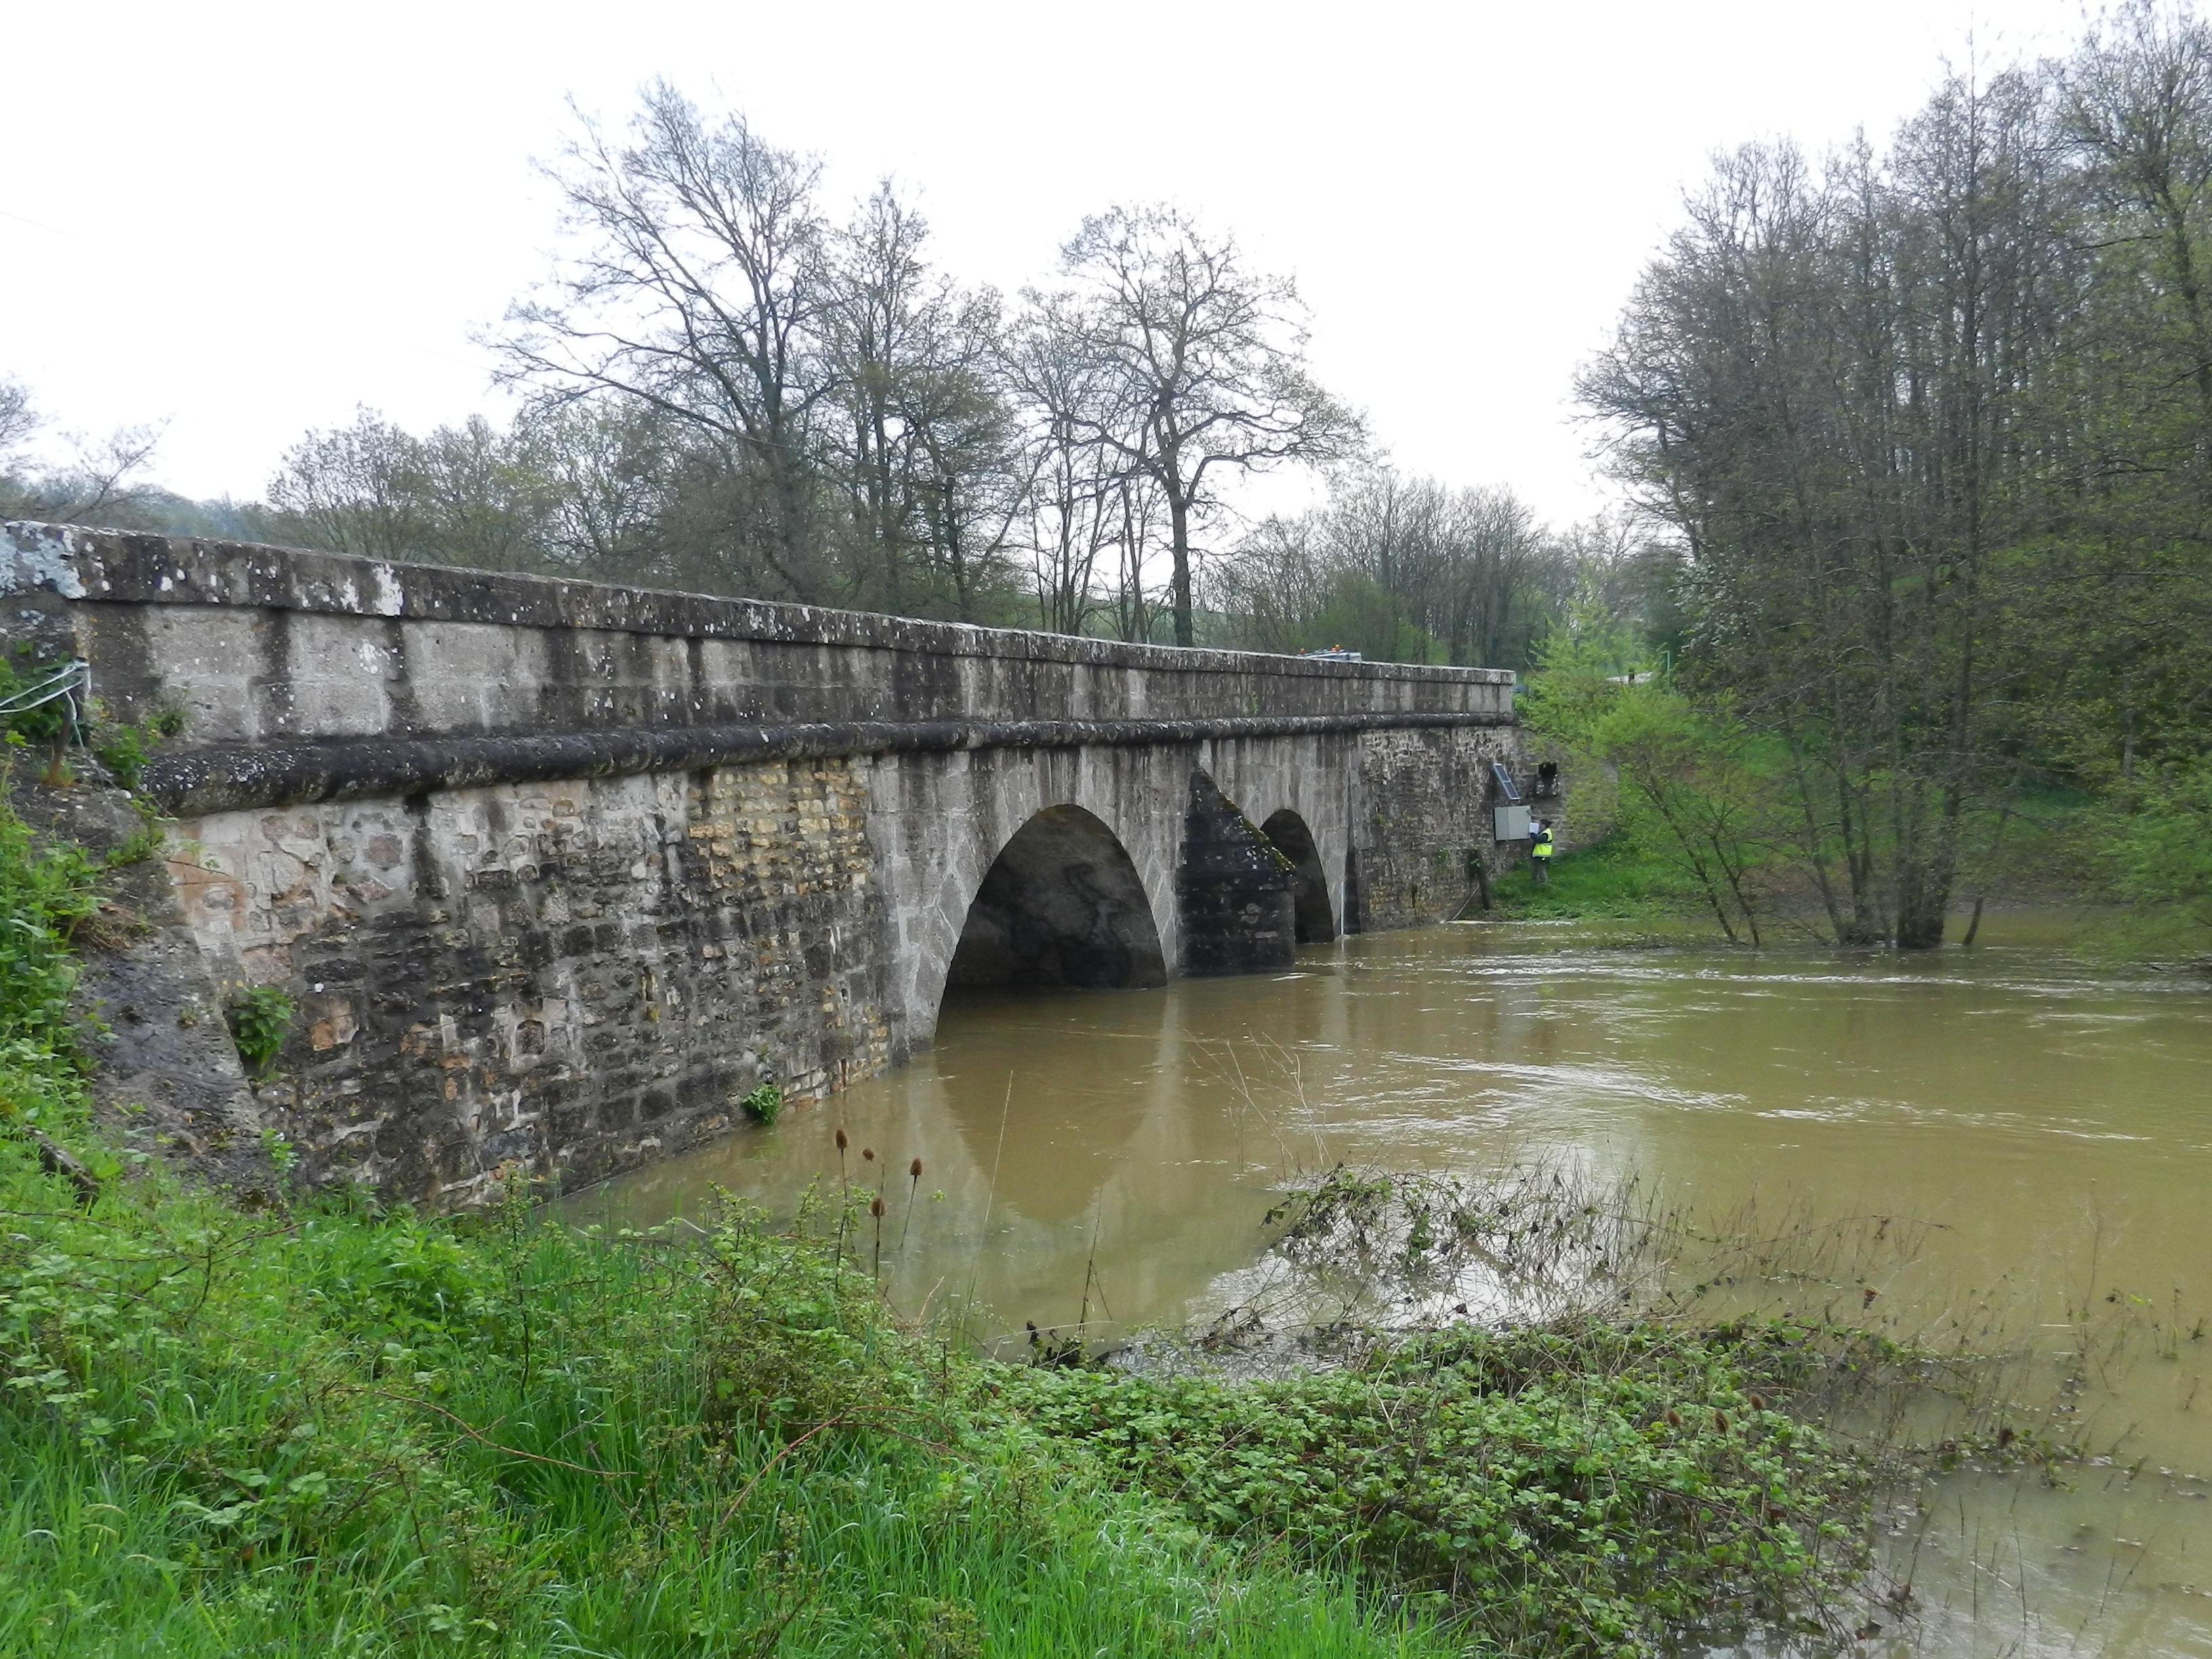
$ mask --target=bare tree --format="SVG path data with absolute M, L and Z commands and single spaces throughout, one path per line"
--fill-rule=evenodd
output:
M 899 405 L 913 444 L 916 495 L 930 562 L 951 591 L 956 617 L 978 621 L 984 596 L 1006 581 L 1024 507 L 1018 427 L 998 378 L 1000 322 L 997 296 L 988 290 L 978 295 L 941 294 L 922 315 L 922 367 L 901 383 Z
M 1102 401 L 1099 367 L 1072 348 L 1070 337 L 1032 315 L 1009 334 L 1002 347 L 1001 373 L 1026 425 L 1021 437 L 1020 489 L 1022 545 L 1029 556 L 1041 627 L 1051 631 L 1080 635 L 1100 602 L 1094 587 L 1101 555 L 1115 541 L 1118 517 L 1114 506 L 1120 458 L 1095 436 L 1091 411 Z
M 537 298 L 510 307 L 506 330 L 495 338 L 506 378 L 556 400 L 610 392 L 648 405 L 721 453 L 712 469 L 719 483 L 727 554 L 758 565 L 791 597 L 825 597 L 814 443 L 818 407 L 832 389 L 817 331 L 831 298 L 824 274 L 825 228 L 816 204 L 818 163 L 762 141 L 738 112 L 711 121 L 666 82 L 647 88 L 624 142 L 616 142 L 589 119 L 547 175 L 562 191 L 577 248 Z
M 1109 371 L 1110 396 L 1085 416 L 1090 435 L 1116 450 L 1126 466 L 1157 484 L 1167 514 L 1176 643 L 1188 646 L 1194 640 L 1192 562 L 1194 526 L 1214 507 L 1219 475 L 1264 470 L 1287 462 L 1330 462 L 1353 453 L 1364 441 L 1362 420 L 1315 383 L 1305 367 L 1304 311 L 1291 280 L 1249 270 L 1232 238 L 1211 236 L 1176 209 L 1117 209 L 1090 219 L 1061 252 L 1068 289 L 1041 304 L 1059 325 L 1070 330 L 1081 352 Z
M 1539 640 L 1561 613 L 1575 586 L 1575 553 L 1540 526 L 1528 507 L 1504 489 L 1457 488 L 1381 467 L 1346 472 L 1336 479 L 1328 503 L 1295 519 L 1270 519 L 1243 538 L 1218 568 L 1212 586 L 1236 635 L 1269 651 L 1341 644 L 1374 657 L 1527 669 L 1534 662 Z
M 932 269 L 924 253 L 927 225 L 884 181 L 836 239 L 823 325 L 840 421 L 826 424 L 825 459 L 848 502 L 847 521 L 854 548 L 849 586 L 853 599 L 896 611 L 948 611 L 974 621 L 983 594 L 1004 579 L 1004 551 L 1018 513 L 1014 432 L 1000 382 L 1000 306 L 992 289 L 968 291 Z
M 926 292 L 930 276 L 921 251 L 927 226 L 884 181 L 835 239 L 823 326 L 835 374 L 840 420 L 824 441 L 847 502 L 847 525 L 854 547 L 848 584 L 849 596 L 897 614 L 907 611 L 919 529 L 915 507 L 914 442 L 901 407 L 905 379 L 921 367 L 921 312 L 936 295 Z
M 0 477 L 12 465 L 18 451 L 40 423 L 27 387 L 12 377 L 0 377 Z

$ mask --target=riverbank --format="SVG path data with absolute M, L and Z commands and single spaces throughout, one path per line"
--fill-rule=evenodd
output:
M 1727 939 L 1698 884 L 1677 865 L 1652 855 L 1624 833 L 1557 856 L 1544 884 L 1536 884 L 1525 863 L 1492 880 L 1491 909 L 1470 903 L 1459 920 L 1583 923 L 1578 944 L 1691 945 L 1748 942 Z M 2130 903 L 2108 884 L 2099 886 L 2086 860 L 2054 857 L 2042 866 L 2012 872 L 1994 898 L 1963 891 L 1947 928 L 1947 944 L 1969 944 L 1983 937 L 1984 924 L 2013 916 L 2033 915 L 2056 948 L 2084 963 L 2123 969 L 2151 968 L 2197 978 L 2212 976 L 2212 940 L 2201 915 L 2186 906 Z M 1826 939 L 1814 894 L 1765 888 L 1759 917 L 1767 945 L 1797 945 Z M 2059 832 L 2045 826 L 2044 842 L 2055 842 Z
M 1495 878 L 1492 884 L 1492 915 L 1499 919 L 1522 921 L 1583 921 L 1628 922 L 1687 937 L 1720 937 L 1695 883 L 1675 866 L 1650 856 L 1626 836 L 1615 835 L 1553 858 L 1546 883 L 1537 884 L 1527 862 Z M 1484 915 L 1479 906 L 1462 913 L 1469 920 Z
M 270 1189 L 244 1201 L 188 1186 L 94 1119 L 84 1031 L 70 1010 L 75 942 L 100 907 L 103 869 L 72 848 L 38 848 L 10 814 L 0 824 L 0 1646 L 25 1655 L 474 1654 L 1392 1655 L 1599 1652 L 1651 1646 L 1686 1619 L 1807 1617 L 1853 1570 L 1846 1534 L 1864 1485 L 1857 1465 L 1784 1412 L 1791 1334 L 1458 1331 L 1377 1349 L 1365 1362 L 1261 1382 L 998 1364 L 895 1316 L 854 1248 L 854 1230 L 817 1205 L 787 1228 L 729 1206 L 703 1227 L 579 1231 L 513 1200 L 494 1218 L 435 1222 L 346 1196 L 285 1192 L 288 1148 L 266 1140 Z

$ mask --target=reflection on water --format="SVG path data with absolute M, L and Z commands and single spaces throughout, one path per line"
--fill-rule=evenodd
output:
M 1828 1215 L 1893 1214 L 1940 1223 L 1926 1256 L 1879 1287 L 1892 1319 L 2000 1291 L 2021 1332 L 2063 1344 L 2063 1303 L 2109 1294 L 2212 1310 L 2212 997 L 2198 981 L 2098 974 L 2068 963 L 2049 925 L 2019 917 L 1985 923 L 1981 945 L 1915 962 L 1882 955 L 1583 948 L 1571 929 L 1471 925 L 1352 939 L 1307 952 L 1286 975 L 948 1004 L 936 1048 L 899 1073 L 573 1201 L 640 1224 L 696 1206 L 714 1185 L 785 1207 L 809 1181 L 839 1182 L 833 1127 L 852 1136 L 846 1179 L 884 1189 L 885 1280 L 902 1307 L 976 1305 L 979 1335 L 1074 1322 L 1178 1322 L 1219 1311 L 1261 1246 L 1259 1218 L 1284 1184 L 1338 1164 L 1454 1171 L 1533 1151 L 1645 1176 L 1710 1213 L 1802 1199 Z M 2094 1425 L 2116 1457 L 2060 1492 L 2013 1482 L 1958 1483 L 1923 1543 L 1916 1590 L 1933 1614 L 1918 1651 L 2212 1653 L 2212 1487 L 2159 1474 L 2212 1474 L 2212 1394 L 2196 1395 L 2208 1338 L 2130 1369 Z

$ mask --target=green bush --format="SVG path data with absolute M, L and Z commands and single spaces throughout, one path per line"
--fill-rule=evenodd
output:
M 130 725 L 101 725 L 94 728 L 91 745 L 94 755 L 124 788 L 135 791 L 140 785 L 148 757 L 144 738 L 139 729 Z
M 70 719 L 69 705 L 64 699 L 56 699 L 9 716 L 0 725 L 13 740 L 25 744 L 44 745 L 58 742 L 68 732 Z M 0 702 L 13 696 L 32 684 L 45 679 L 60 664 L 34 665 L 26 661 L 19 666 L 0 659 Z M 24 648 L 18 647 L 18 657 L 24 656 Z

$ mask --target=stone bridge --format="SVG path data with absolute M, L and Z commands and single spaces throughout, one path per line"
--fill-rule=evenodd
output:
M 1510 860 L 1491 839 L 1496 765 L 1526 781 L 1510 673 L 1179 650 L 216 543 L 14 523 L 0 528 L 1 630 L 17 663 L 84 659 L 106 721 L 178 728 L 146 765 L 137 787 L 167 816 L 169 889 L 216 999 L 256 985 L 280 987 L 295 1011 L 282 1054 L 255 1091 L 259 1119 L 295 1144 L 311 1179 L 355 1181 L 440 1207 L 471 1203 L 514 1169 L 580 1184 L 725 1130 L 758 1084 L 816 1097 L 896 1062 L 932 1038 L 947 989 L 975 985 L 1146 987 L 1179 975 L 1284 968 L 1300 943 L 1440 920 L 1465 901 L 1467 853 Z

